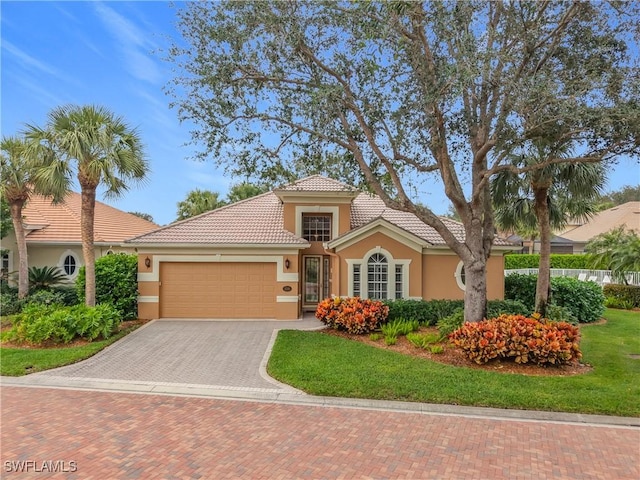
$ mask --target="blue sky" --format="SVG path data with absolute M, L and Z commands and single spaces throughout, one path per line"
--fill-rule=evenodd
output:
M 176 204 L 193 188 L 209 189 L 225 195 L 236 179 L 228 178 L 210 162 L 201 163 L 189 159 L 193 151 L 188 145 L 190 126 L 178 123 L 177 112 L 169 108 L 170 98 L 161 90 L 172 77 L 172 65 L 163 60 L 162 52 L 176 36 L 176 9 L 165 2 L 43 2 L 1 1 L 1 135 L 17 135 L 27 123 L 43 125 L 51 108 L 66 104 L 97 104 L 105 106 L 138 129 L 145 145 L 152 172 L 147 183 L 133 188 L 120 200 L 100 200 L 126 211 L 139 211 L 151 214 L 158 224 L 168 224 L 176 218 Z M 611 172 L 607 190 L 619 189 L 623 185 L 640 183 L 640 171 L 637 163 L 626 158 Z M 447 212 L 448 200 L 441 194 L 434 193 L 421 200 L 439 214 Z

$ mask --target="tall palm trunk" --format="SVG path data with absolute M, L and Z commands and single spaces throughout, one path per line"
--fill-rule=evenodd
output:
M 548 195 L 549 185 L 546 184 L 542 185 L 533 185 L 535 204 L 534 206 L 538 223 L 540 238 L 540 259 L 536 290 L 535 310 L 545 317 L 550 294 L 550 268 L 551 236 L 550 219 L 548 199 Z
M 96 186 L 92 184 L 83 183 L 81 179 L 81 224 L 82 248 L 85 267 L 85 304 L 88 306 L 95 306 L 96 287 L 95 280 L 95 260 L 94 237 L 94 223 L 96 190 Z
M 9 200 L 10 206 L 10 210 L 14 231 L 16 238 L 19 259 L 18 280 L 18 298 L 25 298 L 28 294 L 29 289 L 28 268 L 28 263 L 26 237 L 22 221 L 22 209 L 26 200 L 21 198 L 14 200 Z

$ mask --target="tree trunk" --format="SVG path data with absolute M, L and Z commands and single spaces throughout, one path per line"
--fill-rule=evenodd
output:
M 551 235 L 548 200 L 548 187 L 534 187 L 535 203 L 535 211 L 538 223 L 540 238 L 540 257 L 536 291 L 535 310 L 543 316 L 545 316 L 550 296 L 550 264 L 551 242 Z
M 486 262 L 481 262 L 475 261 L 469 264 L 464 261 L 465 275 L 464 316 L 465 322 L 479 322 L 486 318 L 487 299 Z
M 95 261 L 94 238 L 94 219 L 96 190 L 96 186 L 88 185 L 83 185 L 81 180 L 81 224 L 82 246 L 85 268 L 85 304 L 88 306 L 95 306 L 95 296 L 96 292 L 95 279 Z
M 10 201 L 10 209 L 17 245 L 19 261 L 18 276 L 18 298 L 25 298 L 28 294 L 29 290 L 28 267 L 28 254 L 27 250 L 26 237 L 22 221 L 22 211 L 25 201 L 24 199 Z

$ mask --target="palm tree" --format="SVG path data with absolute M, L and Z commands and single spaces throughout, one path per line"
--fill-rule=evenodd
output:
M 94 221 L 96 190 L 100 184 L 105 188 L 105 197 L 118 197 L 128 190 L 130 182 L 143 181 L 148 173 L 148 163 L 144 156 L 142 143 L 137 131 L 128 126 L 121 117 L 116 116 L 105 108 L 97 106 L 77 106 L 69 105 L 54 109 L 49 113 L 46 127 L 29 126 L 26 135 L 31 144 L 31 148 L 43 151 L 41 164 L 36 173 L 36 181 L 47 188 L 55 201 L 62 201 L 69 190 L 72 182 L 72 174 L 75 172 L 81 191 L 81 221 L 82 247 L 86 273 L 85 300 L 87 306 L 95 306 L 95 274 Z
M 585 250 L 589 255 L 590 265 L 594 268 L 598 269 L 611 270 L 613 279 L 618 282 L 628 284 L 626 276 L 629 272 L 633 272 L 640 271 L 640 238 L 636 232 L 632 230 L 625 230 L 625 226 L 621 226 L 607 232 L 599 235 L 594 238 L 586 245 Z
M 205 190 L 196 189 L 189 192 L 184 200 L 177 203 L 177 220 L 183 220 L 206 212 L 220 207 L 226 205 L 224 201 L 219 199 L 219 194 L 216 192 Z
M 27 246 L 25 233 L 22 221 L 23 217 L 22 211 L 25 204 L 33 192 L 33 180 L 32 175 L 33 171 L 29 163 L 24 139 L 16 137 L 3 137 L 0 146 L 2 153 L 0 157 L 0 177 L 2 181 L 0 185 L 0 195 L 8 203 L 17 243 L 19 261 L 18 276 L 18 298 L 25 298 L 29 291 Z
M 596 205 L 606 181 L 606 170 L 601 163 L 557 163 L 529 171 L 521 175 L 516 175 L 508 170 L 501 171 L 493 178 L 491 187 L 497 225 L 504 229 L 537 229 L 540 236 L 540 261 L 536 291 L 535 310 L 545 316 L 550 294 L 550 259 L 552 230 L 564 227 L 570 218 L 587 218 L 596 212 Z M 519 167 L 534 166 L 550 159 L 564 157 L 569 154 L 569 144 L 559 145 L 537 140 L 524 155 L 512 157 L 512 165 Z

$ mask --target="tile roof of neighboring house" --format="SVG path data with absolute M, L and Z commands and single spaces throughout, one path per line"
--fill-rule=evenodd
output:
M 40 242 L 47 243 L 81 243 L 80 213 L 81 207 L 81 195 L 72 191 L 65 198 L 63 203 L 53 205 L 50 198 L 37 195 L 32 196 L 23 209 L 23 222 L 28 229 L 34 228 L 26 237 L 28 243 Z M 158 225 L 141 218 L 96 201 L 95 211 L 94 238 L 94 243 L 120 243 L 128 238 L 155 230 Z
M 281 202 L 272 191 L 267 193 L 232 204 L 164 227 L 154 232 L 131 239 L 128 243 L 141 244 L 237 244 L 292 244 L 304 246 L 308 245 L 307 241 L 285 230 L 283 226 L 283 207 Z
M 186 220 L 169 225 L 158 230 L 132 239 L 127 242 L 137 244 L 226 244 L 279 244 L 308 245 L 307 241 L 283 229 L 283 204 L 273 191 L 214 210 Z M 414 215 L 410 213 L 389 209 L 378 196 L 360 193 L 353 200 L 351 210 L 351 229 L 362 227 L 378 218 L 382 218 L 434 245 L 445 245 L 443 239 L 433 228 L 425 224 Z M 332 179 L 316 175 L 298 181 L 275 191 L 325 192 L 354 191 L 352 187 Z M 443 221 L 459 240 L 464 240 L 464 227 L 458 222 L 444 218 Z M 496 245 L 511 245 L 511 243 L 496 238 Z
M 562 233 L 562 237 L 573 241 L 574 242 L 585 243 L 600 234 L 605 233 L 615 228 L 625 225 L 627 229 L 634 230 L 640 232 L 640 201 L 634 201 L 625 203 L 597 213 L 588 222 L 569 231 Z

